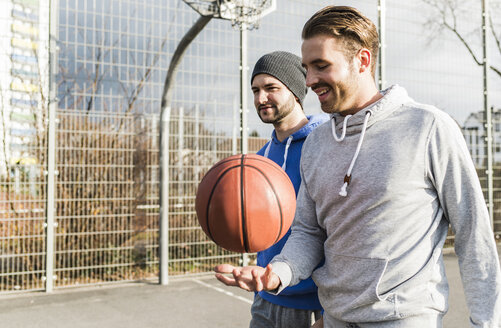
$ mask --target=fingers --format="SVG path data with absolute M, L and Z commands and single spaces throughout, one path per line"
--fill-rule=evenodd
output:
M 232 265 L 228 264 L 221 264 L 214 267 L 215 275 L 216 279 L 228 286 L 232 286 L 239 287 L 245 290 L 249 291 L 253 290 L 249 283 L 252 279 L 250 272 L 250 267 L 246 267 L 244 268 L 240 267 L 236 267 Z
M 268 264 L 265 269 L 264 274 L 262 271 L 261 273 L 257 270 L 252 270 L 253 282 L 255 291 L 270 290 L 275 289 L 274 282 L 276 280 L 276 276 L 272 271 L 272 265 Z
M 263 290 L 263 283 L 259 274 L 257 270 L 252 270 L 253 281 L 255 290 L 256 291 L 258 292 Z
M 221 282 L 226 285 L 229 286 L 238 286 L 238 284 L 237 283 L 233 277 L 226 276 L 220 273 L 216 273 L 215 277 Z
M 253 291 L 253 289 L 249 283 L 249 280 L 244 277 L 243 278 L 242 271 L 239 269 L 241 268 L 234 268 L 233 273 L 232 271 L 234 279 L 239 287 L 247 291 Z
M 272 273 L 273 275 L 272 269 L 272 265 L 270 264 L 268 264 L 265 269 L 265 271 L 263 277 L 264 284 L 265 284 L 268 289 L 269 287 L 270 283 L 272 279 Z
M 229 264 L 220 264 L 215 267 L 214 270 L 216 272 L 215 276 L 219 281 L 228 286 L 235 286 L 248 291 L 257 291 L 268 290 L 269 281 L 276 275 L 271 271 L 272 269 L 271 265 L 267 265 L 266 269 L 258 266 L 236 267 Z
M 280 280 L 278 276 L 272 271 L 272 265 L 271 263 L 266 266 L 266 269 L 263 276 L 263 288 L 268 291 L 273 290 L 279 287 L 280 285 Z
M 270 262 L 266 267 L 265 274 L 265 278 L 267 281 L 271 281 L 273 272 L 272 271 L 272 265 Z
M 229 274 L 232 273 L 233 269 L 236 268 L 232 265 L 228 264 L 219 264 L 221 265 L 217 265 L 214 267 L 214 271 L 217 273 L 225 273 Z
M 214 267 L 214 271 L 216 272 L 215 276 L 217 280 L 218 280 L 224 284 L 230 286 L 238 286 L 238 285 L 234 278 L 226 275 L 224 274 L 231 274 L 235 268 L 233 265 L 227 264 L 221 264 Z

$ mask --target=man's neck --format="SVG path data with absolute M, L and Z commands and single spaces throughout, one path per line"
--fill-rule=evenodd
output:
M 353 114 L 352 115 L 376 102 L 382 98 L 383 96 L 376 87 L 375 84 L 370 84 L 365 88 L 361 88 L 362 92 L 353 106 L 352 109 L 341 112 L 339 113 L 344 116 L 349 114 Z
M 286 119 L 281 122 L 274 124 L 274 128 L 276 133 L 277 139 L 281 142 L 287 138 L 291 135 L 299 130 L 308 123 L 308 120 L 301 108 L 299 111 L 295 110 L 290 114 L 286 118 Z

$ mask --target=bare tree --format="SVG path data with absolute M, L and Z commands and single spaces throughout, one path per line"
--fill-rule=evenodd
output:
M 472 37 L 475 34 L 480 35 L 479 31 L 481 27 L 471 30 L 467 30 L 467 22 L 471 21 L 472 12 L 466 7 L 471 4 L 471 1 L 451 0 L 421 0 L 431 8 L 432 14 L 427 21 L 426 26 L 431 28 L 433 32 L 442 32 L 447 31 L 453 34 L 469 53 L 477 65 L 483 65 L 482 53 L 474 49 Z M 488 25 L 489 24 L 494 42 L 495 49 L 501 56 L 501 29 L 499 23 L 495 23 L 493 17 L 498 17 L 501 12 L 501 3 L 492 1 L 491 5 Z M 496 64 L 491 64 L 490 69 L 501 79 L 501 66 L 498 61 Z M 478 13 L 479 18 L 481 13 Z

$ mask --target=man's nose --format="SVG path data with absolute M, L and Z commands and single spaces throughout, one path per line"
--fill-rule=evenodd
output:
M 268 100 L 267 93 L 263 91 L 260 91 L 256 93 L 255 96 L 258 103 L 259 104 L 263 104 L 267 103 Z
M 307 71 L 306 78 L 306 86 L 309 87 L 310 87 L 318 82 L 318 78 L 316 74 L 310 70 L 311 71 Z

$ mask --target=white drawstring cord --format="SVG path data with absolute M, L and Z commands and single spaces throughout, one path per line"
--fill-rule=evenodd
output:
M 293 137 L 291 134 L 288 138 L 284 154 L 284 158 L 282 166 L 282 168 L 285 172 L 286 168 L 286 162 L 288 154 L 288 150 L 293 139 Z M 268 158 L 270 149 L 272 144 L 273 140 L 270 140 L 265 150 L 264 157 Z
M 284 158 L 282 168 L 285 172 L 286 168 L 286 162 L 288 154 L 288 150 L 293 139 L 293 137 L 291 134 L 288 138 L 286 145 L 285 151 L 284 154 Z
M 361 133 L 354 156 L 353 157 L 347 173 L 344 178 L 344 182 L 339 193 L 340 196 L 345 197 L 347 196 L 347 186 L 349 185 L 351 178 L 351 173 L 360 150 L 366 130 L 368 122 L 371 112 L 367 111 Z M 333 135 L 338 142 L 343 140 L 346 132 L 346 121 L 350 115 L 347 115 L 344 121 L 343 128 L 343 132 L 341 137 L 339 141 L 335 133 L 335 125 L 333 122 L 332 129 Z
M 268 143 L 267 148 L 265 150 L 264 157 L 268 158 L 270 149 L 271 148 L 271 144 L 273 141 L 274 140 L 270 140 Z
M 343 122 L 343 126 L 342 133 L 340 137 L 337 136 L 335 126 L 335 119 L 333 115 L 331 123 L 332 132 L 334 139 L 339 142 L 343 140 L 344 140 L 346 134 L 346 130 L 348 119 L 352 117 L 352 115 L 347 115 L 344 120 Z

